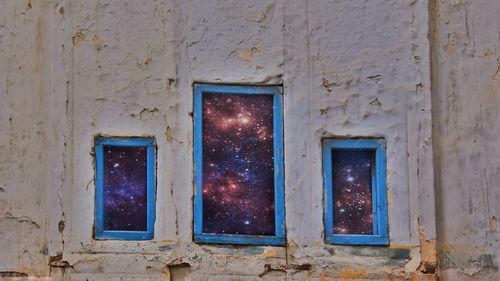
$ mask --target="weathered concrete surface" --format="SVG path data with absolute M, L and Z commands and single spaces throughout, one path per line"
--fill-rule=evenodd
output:
M 0 3 L 1 161 L 0 194 L 0 276 L 6 279 L 27 276 L 44 280 L 244 280 L 434 280 L 436 263 L 433 160 L 431 133 L 430 57 L 428 4 L 427 0 L 363 0 L 341 1 L 155 0 L 66 0 L 28 1 L 8 0 Z M 192 82 L 282 84 L 284 88 L 285 180 L 288 247 L 243 247 L 198 245 L 192 242 L 192 197 L 193 193 L 192 146 Z M 391 247 L 354 247 L 326 245 L 323 241 L 323 188 L 321 158 L 321 139 L 327 137 L 384 137 L 387 142 L 390 235 Z M 94 195 L 93 138 L 98 135 L 131 136 L 155 136 L 158 146 L 157 195 L 155 237 L 151 242 L 93 241 Z M 288 270 L 264 272 L 268 263 Z
M 435 157 L 438 239 L 438 245 L 440 260 L 440 269 L 443 280 L 500 280 L 499 264 L 500 260 L 500 231 L 498 220 L 500 213 L 500 148 L 499 144 L 500 130 L 500 2 L 495 0 L 474 1 L 470 0 L 461 1 L 433 1 L 433 76 L 433 129 Z
M 44 58 L 47 50 L 47 37 L 43 12 L 47 6 L 42 4 L 34 6 L 25 1 L 2 1 L 0 11 L 0 158 L 0 271 L 7 271 L 13 276 L 26 274 L 44 276 L 49 273 L 48 262 L 47 209 L 48 211 L 47 194 L 50 178 L 46 168 L 49 161 L 47 151 L 49 144 L 49 126 L 50 96 L 47 90 L 47 65 Z

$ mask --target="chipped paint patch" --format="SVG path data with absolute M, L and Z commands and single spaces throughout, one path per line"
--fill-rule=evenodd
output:
M 94 35 L 92 39 L 92 43 L 93 42 L 96 49 L 99 50 L 101 49 L 104 43 L 104 41 L 96 35 Z
M 500 66 L 499 64 L 496 72 L 494 76 L 493 77 L 494 80 L 498 82 L 500 82 Z
M 261 254 L 260 257 L 265 259 L 274 257 L 278 256 L 278 253 L 276 249 L 272 247 L 266 247 L 264 251 L 265 252 Z
M 72 42 L 73 40 L 73 45 L 76 46 L 78 45 L 85 40 L 86 37 L 84 33 L 82 32 L 84 31 L 80 31 L 76 32 L 72 39 L 73 39 Z
M 239 55 L 240 59 L 242 59 L 245 63 L 250 64 L 254 55 L 258 52 L 259 52 L 259 49 L 255 46 L 254 46 L 249 49 L 242 51 Z
M 165 134 L 167 142 L 172 142 L 174 139 L 172 129 L 171 130 L 170 126 L 167 126 Z
M 426 239 L 426 237 L 423 226 L 421 225 L 418 216 L 417 221 L 419 232 L 419 239 L 420 243 L 419 248 L 419 255 L 420 263 L 417 269 L 420 273 L 435 275 L 437 266 L 437 258 L 436 239 Z
M 450 37 L 448 43 L 445 45 L 444 50 L 449 54 L 453 54 L 457 53 L 456 45 L 457 45 L 460 39 L 459 35 L 456 33 L 452 33 L 454 34 L 448 36 Z
M 444 48 L 447 53 L 451 54 L 455 54 L 457 51 L 455 46 L 456 45 L 452 43 L 448 43 Z
M 423 272 L 428 273 L 434 274 L 437 266 L 436 239 L 426 240 L 424 235 L 422 234 L 421 233 L 420 253 L 421 263 L 418 269 Z

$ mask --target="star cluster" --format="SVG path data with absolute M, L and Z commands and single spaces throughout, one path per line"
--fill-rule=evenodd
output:
M 372 199 L 371 182 L 372 168 L 374 161 L 374 150 L 350 149 L 332 150 L 333 168 L 334 226 L 334 233 L 339 234 L 373 234 L 373 222 Z
M 204 93 L 202 102 L 203 116 L 203 233 L 259 235 L 275 235 L 274 206 L 273 108 L 273 97 L 268 95 L 216 94 Z
M 103 147 L 104 153 L 104 228 L 108 230 L 146 231 L 147 227 L 147 172 L 146 167 L 147 151 L 146 147 L 139 146 L 135 147 L 115 146 L 106 145 Z

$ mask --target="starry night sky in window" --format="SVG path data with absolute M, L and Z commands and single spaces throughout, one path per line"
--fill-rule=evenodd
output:
M 103 145 L 104 159 L 104 186 L 103 190 L 104 198 L 104 230 L 112 230 L 147 231 L 147 169 L 146 165 L 147 155 L 147 147 L 142 146 L 132 147 Z
M 273 95 L 249 95 L 204 93 L 202 98 L 203 118 L 203 233 L 258 235 L 275 235 L 274 196 L 273 104 Z
M 333 185 L 334 233 L 339 234 L 373 234 L 373 218 L 372 201 L 371 180 L 372 170 L 374 164 L 375 154 L 375 150 L 351 149 L 333 149 L 332 152 Z

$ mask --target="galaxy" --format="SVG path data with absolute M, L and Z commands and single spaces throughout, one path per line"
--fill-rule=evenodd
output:
M 203 180 L 203 232 L 221 234 L 262 235 L 275 235 L 274 188 L 273 104 L 273 95 L 220 94 L 204 93 L 202 97 L 203 119 L 203 138 L 202 142 L 203 148 L 202 174 Z
M 104 230 L 111 230 L 143 231 L 147 231 L 147 169 L 146 165 L 147 153 L 147 147 L 141 146 L 132 147 L 128 146 L 117 146 L 103 145 L 104 157 L 104 186 L 103 190 L 104 198 Z
M 337 234 L 373 234 L 373 219 L 372 202 L 371 179 L 375 156 L 375 150 L 357 149 L 332 149 L 333 188 L 334 220 L 333 231 Z

